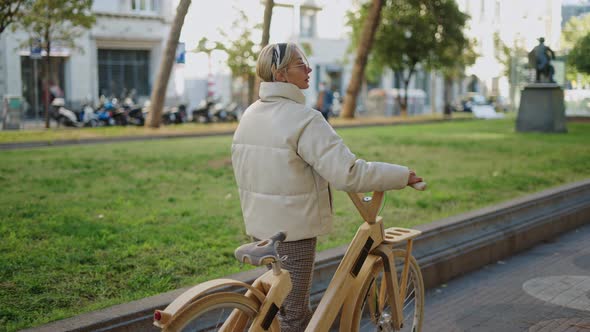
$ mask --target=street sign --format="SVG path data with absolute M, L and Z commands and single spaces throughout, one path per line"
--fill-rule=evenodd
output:
M 185 62 L 185 53 L 186 55 L 185 47 L 185 43 L 180 43 L 180 41 L 177 45 L 176 54 L 176 61 L 174 61 L 178 64 L 184 64 Z
M 32 41 L 30 49 L 30 58 L 34 60 L 37 60 L 42 58 L 42 49 L 40 40 L 37 39 L 37 40 Z

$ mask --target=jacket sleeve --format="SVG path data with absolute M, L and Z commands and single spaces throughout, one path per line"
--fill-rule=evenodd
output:
M 409 169 L 404 166 L 379 162 L 369 162 L 357 158 L 344 143 L 342 139 L 324 119 L 317 113 L 301 133 L 297 146 L 298 154 L 337 190 L 360 193 L 372 191 L 384 191 L 394 189 L 403 189 L 407 184 L 409 176 Z

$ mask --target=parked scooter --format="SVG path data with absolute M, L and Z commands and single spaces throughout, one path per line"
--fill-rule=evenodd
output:
M 88 101 L 82 105 L 82 108 L 79 114 L 79 122 L 81 122 L 84 127 L 95 127 L 99 126 L 100 122 L 99 119 L 98 114 L 96 114 L 93 108 Z
M 232 102 L 222 107 L 221 104 L 215 104 L 212 116 L 213 122 L 229 122 L 238 121 L 240 111 L 239 106 L 236 102 Z
M 112 116 L 112 112 L 114 109 L 112 102 L 103 98 L 100 99 L 103 100 L 102 106 L 98 108 L 97 114 L 100 125 L 105 126 L 110 126 L 115 125 L 115 121 Z
M 138 126 L 143 126 L 145 123 L 145 118 L 143 108 L 138 105 L 134 104 L 132 99 L 128 96 L 124 101 L 123 105 L 123 109 L 124 109 L 127 115 L 128 123 Z
M 65 107 L 65 102 L 64 98 L 56 98 L 51 102 L 52 110 L 52 116 L 58 124 L 58 126 L 62 125 L 66 126 L 75 127 L 81 127 L 82 125 L 77 119 L 76 114 L 72 111 L 66 108 Z
M 128 118 L 126 110 L 122 107 L 120 107 L 119 103 L 117 98 L 112 98 L 111 103 L 113 107 L 111 111 L 111 115 L 114 120 L 116 125 L 126 126 L 128 123 Z
M 212 121 L 211 114 L 210 110 L 214 107 L 215 103 L 212 98 L 208 97 L 200 102 L 198 106 L 192 112 L 192 121 L 199 123 L 208 123 Z

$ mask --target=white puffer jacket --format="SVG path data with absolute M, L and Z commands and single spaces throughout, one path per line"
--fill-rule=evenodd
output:
M 275 82 L 271 83 L 263 82 L 259 91 L 260 99 L 251 105 L 245 112 L 234 135 L 232 147 L 232 161 L 239 192 L 247 234 L 257 238 L 266 238 L 279 231 L 287 231 L 287 242 L 315 237 L 330 232 L 332 225 L 332 197 L 328 181 L 335 189 L 352 192 L 382 191 L 405 188 L 409 177 L 408 167 L 378 162 L 368 162 L 356 158 L 319 112 L 305 106 L 305 96 L 294 84 Z

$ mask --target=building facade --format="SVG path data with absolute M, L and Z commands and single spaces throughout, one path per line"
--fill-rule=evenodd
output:
M 110 98 L 122 98 L 128 95 L 133 95 L 138 103 L 148 98 L 159 66 L 174 15 L 173 0 L 102 0 L 93 2 L 92 12 L 96 15 L 96 22 L 92 28 L 86 31 L 76 41 L 77 49 L 70 49 L 55 45 L 51 51 L 51 59 L 53 75 L 47 82 L 46 75 L 46 54 L 42 54 L 42 59 L 37 60 L 31 59 L 30 49 L 22 45 L 29 37 L 26 31 L 13 32 L 9 29 L 0 36 L 0 95 L 21 95 L 25 101 L 25 117 L 29 118 L 42 116 L 46 96 L 52 86 L 60 89 L 71 108 L 76 108 L 84 102 L 96 103 L 101 95 Z M 167 92 L 167 102 L 172 103 L 177 98 L 174 86 L 174 78 L 172 75 Z

